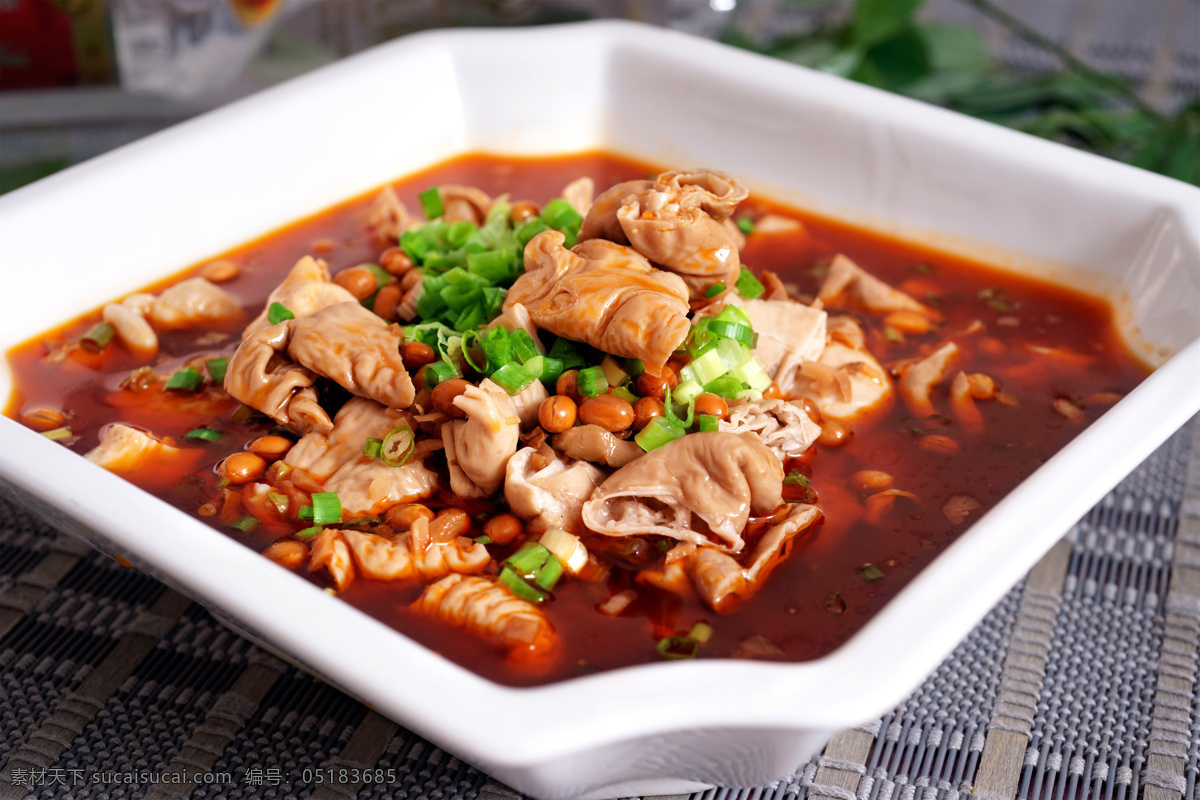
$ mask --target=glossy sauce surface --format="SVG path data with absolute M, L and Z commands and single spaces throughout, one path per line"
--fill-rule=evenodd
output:
M 867 346 L 883 365 L 928 353 L 949 337 L 962 349 L 961 370 L 990 374 L 1000 385 L 1006 401 L 979 401 L 984 430 L 969 434 L 951 420 L 943 383 L 933 397 L 942 417 L 914 421 L 899 398 L 887 415 L 856 428 L 843 448 L 816 447 L 789 467 L 808 475 L 826 519 L 792 546 L 791 553 L 756 595 L 730 615 L 718 615 L 700 604 L 634 582 L 632 573 L 616 569 L 605 582 L 564 581 L 544 608 L 563 641 L 563 657 L 550 674 L 530 675 L 514 669 L 488 643 L 407 611 L 422 587 L 358 579 L 340 597 L 468 668 L 503 683 L 523 685 L 659 659 L 654 643 L 665 636 L 686 634 L 695 622 L 705 621 L 716 631 L 700 657 L 754 657 L 798 661 L 820 657 L 842 644 L 983 511 L 956 525 L 941 510 L 950 497 L 967 494 L 987 509 L 1148 374 L 1118 339 L 1109 307 L 1083 295 L 751 198 L 736 216 L 778 214 L 803 221 L 799 231 L 750 234 L 741 261 L 755 270 L 772 269 L 800 295 L 814 296 L 829 258 L 842 252 L 872 274 L 939 310 L 945 319 L 926 335 L 905 334 L 883 326 L 879 317 L 854 314 L 867 332 Z M 121 388 L 140 362 L 117 345 L 92 355 L 69 345 L 99 318 L 98 311 L 9 352 L 16 388 L 4 412 L 15 418 L 44 405 L 66 411 L 73 438 L 66 445 L 82 454 L 96 446 L 101 426 L 119 419 L 176 439 L 201 424 L 226 434 L 216 444 L 190 442 L 172 474 L 145 470 L 128 477 L 138 485 L 258 551 L 293 532 L 290 522 L 266 522 L 247 534 L 222 524 L 222 517 L 197 514 L 218 489 L 214 465 L 272 427 L 261 418 L 235 423 L 236 402 L 215 388 L 194 396 Z M 332 272 L 376 259 L 388 243 L 372 240 L 364 221 L 373 192 L 221 255 L 241 265 L 240 276 L 222 285 L 241 300 L 247 318 L 221 331 L 180 331 L 163 334 L 155 371 L 168 374 L 198 355 L 232 355 L 245 322 L 259 312 L 268 293 L 298 258 L 311 253 L 327 260 Z M 400 181 L 394 187 L 409 208 L 420 208 L 417 194 L 430 186 L 453 183 L 477 186 L 490 194 L 545 203 L 581 174 L 594 177 L 598 189 L 656 171 L 647 165 L 594 153 L 547 159 L 504 159 L 479 155 L 463 157 Z M 894 477 L 893 487 L 915 495 L 872 505 L 850 477 L 861 470 L 882 470 Z M 617 618 L 600 614 L 595 607 L 625 589 L 635 589 L 639 597 Z M 1071 419 L 1055 408 L 1056 401 L 1083 412 Z M 155 291 L 195 272 L 190 270 L 151 289 Z M 325 587 L 326 577 L 297 572 Z M 959 448 L 948 448 L 937 436 L 949 437 Z M 474 513 L 500 510 L 476 504 Z M 483 532 L 477 520 L 470 536 Z M 976 320 L 983 328 L 966 334 Z

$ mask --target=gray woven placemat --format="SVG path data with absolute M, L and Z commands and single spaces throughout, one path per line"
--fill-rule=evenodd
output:
M 1200 755 L 1200 426 L 1199 417 L 1175 435 L 1072 529 L 906 702 L 874 724 L 836 734 L 826 751 L 788 779 L 766 787 L 710 790 L 696 800 L 823 797 L 842 800 L 951 800 L 973 792 L 979 798 L 1137 798 L 1172 800 L 1194 796 Z M 207 612 L 152 580 L 54 531 L 8 502 L 0 501 L 0 766 L 0 798 L 47 797 L 167 798 L 344 797 L 516 798 L 521 796 L 309 675 L 280 662 L 222 627 Z M 195 785 L 127 781 L 126 772 L 210 773 L 212 782 Z M 342 768 L 370 770 L 379 778 L 366 785 L 315 785 L 305 770 L 336 776 Z

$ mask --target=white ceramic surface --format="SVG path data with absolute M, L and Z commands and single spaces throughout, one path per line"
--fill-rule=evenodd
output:
M 819 661 L 800 664 L 709 661 L 647 665 L 527 690 L 497 686 L 437 656 L 127 483 L 7 419 L 0 421 L 0 489 L 165 579 L 381 711 L 523 792 L 547 799 L 688 791 L 702 784 L 752 785 L 789 774 L 835 730 L 874 718 L 902 699 L 1071 525 L 1200 406 L 1200 191 L 1176 182 L 847 82 L 669 32 L 622 22 L 503 32 L 463 31 L 412 35 L 132 145 L 0 198 L 0 350 L 160 277 L 334 203 L 464 150 L 539 155 L 601 148 L 668 165 L 706 165 L 727 171 L 766 196 L 1100 291 L 1118 303 L 1128 341 L 1160 369 L 974 525 L 843 647 Z M 531 708 L 555 710 L 515 735 L 511 725 Z M 0 374 L 0 396 L 7 396 L 12 379 Z

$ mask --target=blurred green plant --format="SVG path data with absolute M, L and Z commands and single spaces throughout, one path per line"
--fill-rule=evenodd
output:
M 925 0 L 857 0 L 846 23 L 819 28 L 805 35 L 784 37 L 763 44 L 734 27 L 721 36 L 726 43 L 935 104 L 1048 139 L 1072 145 L 1200 186 L 1200 98 L 1172 115 L 1164 115 L 1145 102 L 1123 79 L 1092 69 L 1064 49 L 987 0 L 962 0 L 1033 44 L 1055 54 L 1063 68 L 1051 74 L 1031 75 L 1000 65 L 992 59 L 981 36 L 970 27 L 919 21 L 916 15 Z

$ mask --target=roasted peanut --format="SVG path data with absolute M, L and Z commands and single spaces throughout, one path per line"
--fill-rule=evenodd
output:
M 674 389 L 678 384 L 678 375 L 669 365 L 665 365 L 659 375 L 652 375 L 647 371 L 640 374 L 635 382 L 635 389 L 638 394 L 645 397 L 653 397 L 660 400 L 664 400 L 668 389 Z
M 467 413 L 453 404 L 454 399 L 465 392 L 471 384 L 463 379 L 456 378 L 447 380 L 440 383 L 432 390 L 431 395 L 432 402 L 437 410 L 452 417 L 459 418 L 465 418 Z
M 394 284 L 390 284 L 381 288 L 376 294 L 372 310 L 383 319 L 390 322 L 396 320 L 396 307 L 402 298 L 403 293 L 399 287 Z
M 931 329 L 931 324 L 928 318 L 918 312 L 909 310 L 892 311 L 884 317 L 884 324 L 902 332 L 917 335 L 926 333 Z
M 694 414 L 703 415 L 716 416 L 723 420 L 727 420 L 729 415 L 729 410 L 727 402 L 718 395 L 710 393 L 702 393 L 695 398 Z
M 265 459 L 255 453 L 243 451 L 231 455 L 225 459 L 221 466 L 221 474 L 233 484 L 242 484 L 254 481 L 263 476 L 267 465 Z
M 251 441 L 247 446 L 248 451 L 257 455 L 267 461 L 275 461 L 287 453 L 293 445 L 292 441 L 286 437 L 275 435 L 266 435 Z
M 37 407 L 24 411 L 21 417 L 23 424 L 38 431 L 48 431 L 62 426 L 65 421 L 65 415 L 59 410 L 49 407 Z
M 393 275 L 399 276 L 403 275 L 412 269 L 414 265 L 410 258 L 401 247 L 391 247 L 382 252 L 379 257 L 379 263 L 382 268 Z
M 665 406 L 662 400 L 651 397 L 641 397 L 634 405 L 634 415 L 635 413 L 634 426 L 639 430 L 645 427 L 653 418 L 665 415 Z
M 616 433 L 628 429 L 634 422 L 634 408 L 627 400 L 609 393 L 586 399 L 579 407 L 578 418 L 585 424 L 594 424 L 610 432 Z
M 773 381 L 772 381 L 768 388 L 763 393 L 764 399 L 783 399 L 783 394 L 779 386 Z
M 518 201 L 511 206 L 510 213 L 510 220 L 515 225 L 519 225 L 539 215 L 540 209 L 538 205 L 530 201 Z
M 861 491 L 876 491 L 889 488 L 894 482 L 893 476 L 888 473 L 877 470 L 860 470 L 850 475 L 852 486 Z
M 263 552 L 264 556 L 286 568 L 293 569 L 302 566 L 308 562 L 310 554 L 309 548 L 303 543 L 292 539 L 284 539 L 275 542 Z
M 556 394 L 568 397 L 577 404 L 581 401 L 577 386 L 577 382 L 578 370 L 567 370 L 560 375 L 556 382 L 555 389 Z
M 967 375 L 971 395 L 976 399 L 984 400 L 993 398 L 997 391 L 997 386 L 995 380 L 990 376 L 984 373 L 972 373 Z
M 378 287 L 377 278 L 371 270 L 363 266 L 354 266 L 339 272 L 333 276 L 333 282 L 349 291 L 358 300 L 363 300 L 373 295 Z
M 336 241 L 330 238 L 324 237 L 313 240 L 310 247 L 313 253 L 320 255 L 331 253 L 336 249 L 337 245 Z
M 450 542 L 465 534 L 470 530 L 472 522 L 470 517 L 463 509 L 453 508 L 446 508 L 439 512 L 429 524 L 429 531 L 431 539 L 438 542 Z
M 803 396 L 798 399 L 805 412 L 812 422 L 818 425 L 822 425 L 824 421 L 823 417 L 815 401 L 808 397 Z
M 920 443 L 921 447 L 932 452 L 938 452 L 946 454 L 951 454 L 956 453 L 961 449 L 961 445 L 951 437 L 940 434 L 930 434 L 921 438 Z
M 399 287 L 402 293 L 406 293 L 423 281 L 424 275 L 424 271 L 420 269 L 411 269 L 403 274 L 400 280 Z
M 199 276 L 213 283 L 220 283 L 228 281 L 238 276 L 240 272 L 240 267 L 233 261 L 226 259 L 219 259 L 203 266 L 199 272 Z
M 417 341 L 404 341 L 400 347 L 400 352 L 403 363 L 410 374 L 435 361 L 436 355 L 433 349 L 425 343 Z
M 847 444 L 853 432 L 849 425 L 837 420 L 827 420 L 821 426 L 822 431 L 816 442 L 824 447 L 833 448 L 840 447 Z
M 387 511 L 385 517 L 385 522 L 395 530 L 399 532 L 408 531 L 417 519 L 433 520 L 435 515 L 433 511 L 423 504 L 413 503 L 395 505 Z
M 573 426 L 577 417 L 577 405 L 570 397 L 563 395 L 554 395 L 545 399 L 539 408 L 538 419 L 540 425 L 547 433 L 560 433 Z
M 494 543 L 501 545 L 511 544 L 524 530 L 524 526 L 521 520 L 514 513 L 502 513 L 490 519 L 485 523 L 483 531 Z

